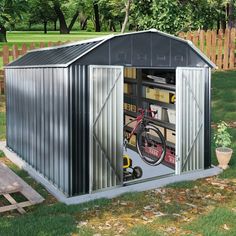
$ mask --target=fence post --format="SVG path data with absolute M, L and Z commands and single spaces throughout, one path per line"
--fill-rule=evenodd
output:
M 35 44 L 33 43 L 31 43 L 30 46 L 30 50 L 33 50 L 35 48 Z
M 207 30 L 206 37 L 206 54 L 211 60 L 211 45 L 212 47 L 211 42 L 211 31 L 209 30 Z
M 196 32 L 193 32 L 193 42 L 196 47 L 199 47 L 199 35 L 198 31 L 194 31 Z
M 223 33 L 221 29 L 220 28 L 218 35 L 218 46 L 217 61 L 217 65 L 219 69 L 222 69 L 222 53 L 223 37 Z
M 9 49 L 7 45 L 3 45 L 3 51 L 2 49 L 3 53 L 3 64 L 4 66 L 8 64 L 9 62 Z
M 203 53 L 204 51 L 205 37 L 205 32 L 206 31 L 202 30 L 200 32 L 200 49 Z
M 229 37 L 230 33 L 229 29 L 227 29 L 225 30 L 224 41 L 224 52 L 223 69 L 228 69 L 229 67 Z
M 235 33 L 236 29 L 234 28 L 231 29 L 230 40 L 230 60 L 229 67 L 230 69 L 234 69 L 235 55 L 235 38 L 236 34 Z
M 14 60 L 18 58 L 19 54 L 18 47 L 15 43 L 12 47 L 12 55 Z
M 211 31 L 212 34 L 211 38 L 212 36 L 212 49 L 211 60 L 214 61 L 212 62 L 216 64 L 216 39 L 217 39 L 216 35 L 216 31 L 214 30 Z
M 27 53 L 27 47 L 25 43 L 23 44 L 22 45 L 21 55 L 23 55 Z
M 45 47 L 45 43 L 44 42 L 40 42 L 39 46 L 40 48 L 44 48 Z

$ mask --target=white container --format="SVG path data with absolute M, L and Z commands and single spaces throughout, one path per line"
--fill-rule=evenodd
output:
M 154 104 L 150 105 L 150 109 L 153 111 L 157 111 L 157 114 L 153 114 L 152 112 L 152 118 L 153 118 L 157 119 L 162 120 L 162 107 L 157 105 L 152 105 Z
M 170 123 L 175 124 L 176 124 L 176 111 L 171 109 L 167 109 L 168 117 Z

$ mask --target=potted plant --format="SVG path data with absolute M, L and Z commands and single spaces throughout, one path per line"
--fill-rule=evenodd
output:
M 227 130 L 228 126 L 224 121 L 221 121 L 217 126 L 217 130 L 214 136 L 214 138 L 216 146 L 216 153 L 217 159 L 219 163 L 219 167 L 225 170 L 226 169 L 229 167 L 228 164 L 231 158 L 233 151 L 231 148 L 229 148 L 231 144 L 231 136 L 228 132 Z

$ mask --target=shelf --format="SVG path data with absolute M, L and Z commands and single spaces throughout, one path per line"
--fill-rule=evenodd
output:
M 130 111 L 126 110 L 124 110 L 124 114 L 131 116 L 132 116 L 136 117 L 137 115 L 137 113 L 135 112 Z
M 169 108 L 175 110 L 175 104 L 173 104 L 162 102 L 155 100 L 147 98 L 142 97 L 141 99 L 144 101 L 146 101 L 157 105 L 161 106 L 165 108 Z
M 170 123 L 168 122 L 155 119 L 154 119 L 150 117 L 145 117 L 145 119 L 157 125 L 168 129 L 176 131 L 175 130 L 175 124 Z
M 175 91 L 176 90 L 176 86 L 171 84 L 164 84 L 152 82 L 146 81 L 142 81 L 142 85 L 149 86 L 151 86 L 159 88 L 166 89 L 171 91 Z
M 132 95 L 124 93 L 124 97 L 125 95 L 128 99 L 129 98 L 137 99 L 137 96 L 136 95 Z
M 125 83 L 128 83 L 137 84 L 137 79 L 133 79 L 125 77 L 124 80 Z

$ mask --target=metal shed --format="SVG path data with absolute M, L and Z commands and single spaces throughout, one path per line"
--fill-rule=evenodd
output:
M 173 175 L 178 175 L 182 173 L 211 168 L 210 139 L 210 83 L 211 69 L 216 66 L 190 42 L 156 30 L 146 31 L 115 35 L 49 48 L 34 50 L 14 61 L 5 67 L 6 79 L 7 109 L 7 147 L 16 153 L 28 164 L 53 185 L 67 196 L 87 194 L 124 185 L 122 163 L 123 144 L 124 88 L 124 70 L 135 67 L 135 74 L 141 78 L 138 83 L 142 80 L 143 72 L 169 74 L 174 78 L 174 83 L 170 90 L 174 87 L 176 98 L 174 108 L 176 112 L 176 119 L 175 126 L 160 122 L 165 127 L 176 131 L 175 154 L 175 166 Z M 139 88 L 136 96 L 138 100 L 142 93 Z M 167 108 L 174 105 L 166 104 Z

